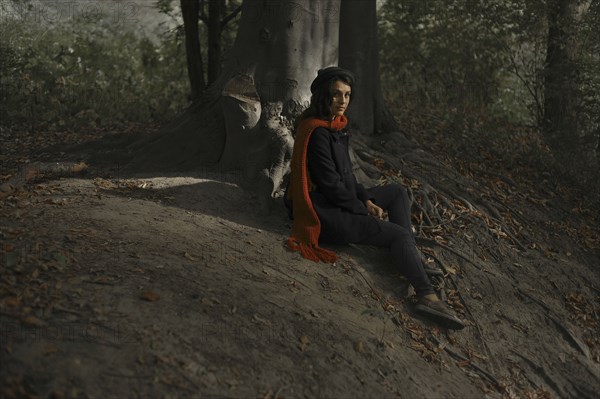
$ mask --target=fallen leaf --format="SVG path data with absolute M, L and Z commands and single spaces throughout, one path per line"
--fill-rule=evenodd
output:
M 483 297 L 481 296 L 483 295 L 478 292 L 474 291 L 470 291 L 470 294 L 473 299 L 480 299 L 480 301 Z
M 31 315 L 26 317 L 22 320 L 23 324 L 28 325 L 26 326 L 40 327 L 45 325 L 46 323 L 38 318 L 34 316 Z
M 5 299 L 4 302 L 8 307 L 15 307 L 19 306 L 20 302 L 20 298 L 16 296 L 12 296 Z
M 310 342 L 310 341 L 308 337 L 309 336 L 303 335 L 299 338 L 300 344 L 300 346 L 299 347 L 302 352 L 304 352 L 306 348 L 306 347 Z
M 54 345 L 49 345 L 45 347 L 42 353 L 44 354 L 42 355 L 47 355 L 55 353 L 59 351 L 59 349 Z
M 29 181 L 30 180 L 35 178 L 36 177 L 41 176 L 41 174 L 39 170 L 34 168 L 30 168 L 25 171 L 25 180 Z
M 72 173 L 77 173 L 82 171 L 88 168 L 88 165 L 83 162 L 81 162 L 72 165 L 71 170 Z
M 66 198 L 63 198 L 59 199 L 48 199 L 44 201 L 45 203 L 55 205 L 65 205 L 67 202 Z
M 146 291 L 141 294 L 140 298 L 147 301 L 152 302 L 158 301 L 160 299 L 160 295 L 158 293 L 151 291 Z
M 192 261 L 196 261 L 198 259 L 196 258 L 187 252 L 184 252 L 184 257 L 185 257 L 190 260 Z
M 363 353 L 364 351 L 364 345 L 362 341 L 357 341 L 356 343 L 355 341 L 354 347 L 355 351 L 359 353 Z

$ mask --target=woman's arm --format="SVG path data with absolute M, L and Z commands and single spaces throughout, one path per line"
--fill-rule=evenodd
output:
M 311 135 L 308 146 L 307 157 L 308 168 L 312 180 L 317 186 L 319 190 L 328 200 L 337 205 L 352 212 L 356 211 L 356 203 L 358 199 L 355 193 L 347 188 L 344 183 L 342 177 L 337 170 L 331 152 L 329 133 L 326 129 L 317 128 Z
M 366 205 L 368 200 L 370 200 L 375 203 L 375 198 L 370 195 L 369 194 L 362 184 L 358 183 L 355 174 L 354 177 L 357 189 L 357 197 Z

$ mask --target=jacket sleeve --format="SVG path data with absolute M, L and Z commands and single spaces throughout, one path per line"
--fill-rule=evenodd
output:
M 358 198 L 364 203 L 366 203 L 366 201 L 370 199 L 373 202 L 375 202 L 375 198 L 369 194 L 362 184 L 358 183 L 358 182 L 355 175 L 354 178 L 356 183 L 357 193 Z
M 348 189 L 343 182 L 342 177 L 337 170 L 331 153 L 330 140 L 328 136 L 329 132 L 325 129 L 318 128 L 313 131 L 310 138 L 307 151 L 307 162 L 310 175 L 312 180 L 316 185 L 319 191 L 330 201 L 340 207 L 348 210 L 354 213 L 356 203 L 358 199 L 354 192 Z

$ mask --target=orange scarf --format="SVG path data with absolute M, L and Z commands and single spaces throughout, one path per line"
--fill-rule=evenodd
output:
M 333 131 L 339 131 L 345 127 L 348 121 L 343 115 L 330 121 L 319 119 L 313 117 L 302 120 L 298 127 L 291 160 L 291 175 L 290 186 L 287 195 L 293 202 L 293 221 L 292 234 L 288 239 L 288 246 L 294 251 L 299 251 L 303 257 L 314 261 L 333 262 L 339 259 L 335 252 L 319 247 L 318 240 L 321 229 L 321 225 L 309 195 L 309 186 L 312 190 L 313 185 L 310 179 L 306 163 L 308 143 L 311 135 L 315 128 L 324 127 Z

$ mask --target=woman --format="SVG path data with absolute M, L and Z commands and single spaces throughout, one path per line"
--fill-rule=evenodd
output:
M 410 225 L 410 204 L 405 189 L 395 183 L 366 190 L 354 177 L 348 150 L 349 134 L 344 130 L 348 121 L 344 114 L 350 102 L 353 80 L 353 76 L 349 71 L 336 67 L 321 69 L 311 85 L 311 105 L 299 118 L 291 164 L 291 180 L 286 194 L 287 200 L 293 210 L 293 229 L 287 245 L 293 250 L 299 250 L 304 257 L 315 261 L 335 262 L 338 258 L 334 252 L 320 247 L 318 243 L 355 243 L 388 247 L 397 266 L 414 287 L 418 298 L 417 311 L 448 328 L 461 329 L 464 325 L 436 295 L 431 285 L 415 242 Z M 389 214 L 389 221 L 385 221 L 385 209 Z

